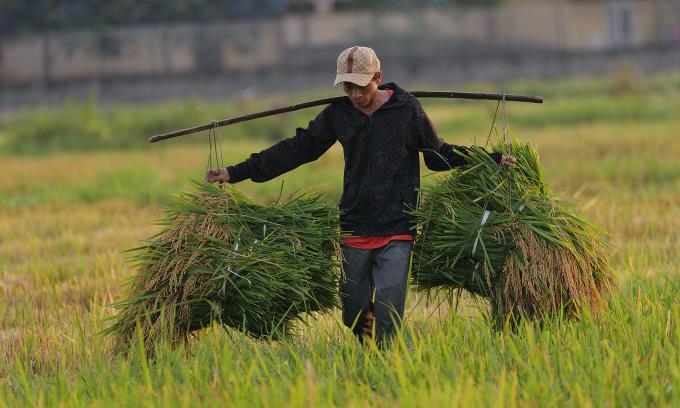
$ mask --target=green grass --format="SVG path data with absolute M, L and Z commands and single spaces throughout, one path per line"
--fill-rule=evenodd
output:
M 280 343 L 254 341 L 234 332 L 212 329 L 193 339 L 187 347 L 173 351 L 160 343 L 154 360 L 148 360 L 138 348 L 129 356 L 113 355 L 107 339 L 98 335 L 113 310 L 106 306 L 120 297 L 122 284 L 135 273 L 122 251 L 134 247 L 160 229 L 153 223 L 163 215 L 159 207 L 173 194 L 188 190 L 191 179 L 202 177 L 209 153 L 204 134 L 187 137 L 198 142 L 174 140 L 148 146 L 143 131 L 144 143 L 121 150 L 95 146 L 87 153 L 57 147 L 51 153 L 38 149 L 0 156 L 0 345 L 0 406 L 329 406 L 680 406 L 680 302 L 680 234 L 680 119 L 668 109 L 680 105 L 676 76 L 645 78 L 627 96 L 613 96 L 610 78 L 552 83 L 519 83 L 506 89 L 529 89 L 548 97 L 544 105 L 509 104 L 510 136 L 537 146 L 547 184 L 562 197 L 572 200 L 585 217 L 609 232 L 615 247 L 610 255 L 619 283 L 600 318 L 585 315 L 577 322 L 521 326 L 516 333 L 495 333 L 481 316 L 481 306 L 464 296 L 458 309 L 446 301 L 409 295 L 404 333 L 395 347 L 382 353 L 358 345 L 341 323 L 338 311 L 309 320 L 296 335 Z M 337 146 L 319 160 L 265 184 L 242 182 L 238 188 L 262 201 L 275 200 L 283 184 L 284 195 L 313 185 L 337 199 L 341 186 L 342 152 Z M 494 102 L 462 103 L 440 100 L 427 107 L 442 136 L 453 144 L 485 143 L 495 108 Z M 225 163 L 234 163 L 269 144 L 269 140 L 231 137 L 247 129 L 237 124 L 222 133 Z M 199 108 L 179 123 L 165 123 L 170 129 L 208 121 L 230 106 L 197 104 Z M 144 121 L 164 110 L 166 106 L 151 106 L 137 116 L 120 106 L 120 119 Z M 13 131 L 13 121 L 0 125 L 0 140 Z M 83 135 L 79 125 L 61 125 L 64 132 Z M 296 118 L 285 121 L 290 130 L 305 122 Z
M 76 151 L 150 149 L 148 138 L 154 135 L 208 123 L 213 121 L 271 108 L 285 103 L 279 98 L 265 97 L 260 101 L 233 103 L 226 102 L 210 104 L 193 100 L 167 102 L 162 104 L 133 106 L 119 105 L 102 106 L 97 102 L 96 95 L 92 95 L 83 102 L 70 101 L 59 107 L 42 108 L 20 113 L 0 123 L 0 155 L 43 155 L 59 151 Z M 295 123 L 304 123 L 312 118 L 313 112 L 295 112 L 241 124 L 219 131 L 233 139 L 257 139 L 268 141 L 280 139 L 295 130 Z M 175 144 L 190 144 L 201 143 L 207 139 L 206 135 L 196 134 L 173 140 Z
M 235 102 L 206 103 L 191 99 L 160 104 L 135 106 L 120 105 L 100 106 L 95 92 L 82 102 L 71 101 L 58 108 L 44 108 L 26 112 L 0 122 L 0 155 L 27 155 L 46 154 L 58 151 L 82 151 L 124 149 L 150 149 L 147 139 L 154 135 L 204 124 L 217 120 L 328 96 L 327 90 L 290 96 L 259 96 L 255 99 L 245 99 Z M 650 77 L 642 76 L 629 67 L 623 66 L 612 72 L 608 77 L 584 78 L 558 82 L 527 81 L 501 85 L 484 83 L 472 84 L 455 90 L 501 92 L 544 96 L 548 102 L 538 110 L 534 104 L 513 104 L 509 107 L 514 125 L 526 128 L 540 128 L 588 123 L 657 122 L 672 118 L 680 108 L 680 74 L 672 73 Z M 318 107 L 229 126 L 219 131 L 231 140 L 260 140 L 266 143 L 292 135 L 297 126 L 303 126 L 323 108 Z M 430 99 L 424 98 L 423 102 L 427 107 L 451 112 L 437 121 L 440 127 L 472 132 L 478 132 L 490 123 L 496 109 L 496 102 Z M 205 135 L 195 134 L 172 140 L 174 144 L 192 144 L 205 142 Z M 421 89 L 432 89 L 432 85 L 424 85 Z
M 413 406 L 449 404 L 492 406 L 503 400 L 506 406 L 546 406 L 585 405 L 644 406 L 673 405 L 680 397 L 677 385 L 680 375 L 678 367 L 678 304 L 674 299 L 679 288 L 677 279 L 661 279 L 656 282 L 645 280 L 631 282 L 609 302 L 608 309 L 598 321 L 588 316 L 578 323 L 549 322 L 541 328 L 530 325 L 520 327 L 516 333 L 495 333 L 481 320 L 450 313 L 426 320 L 421 316 L 407 320 L 405 330 L 395 347 L 383 353 L 359 346 L 336 326 L 340 324 L 336 315 L 309 324 L 315 325 L 290 341 L 274 344 L 253 341 L 239 334 L 211 330 L 185 349 L 174 351 L 160 346 L 155 360 L 147 360 L 143 353 L 134 353 L 128 358 L 106 356 L 97 337 L 89 334 L 99 328 L 92 322 L 83 322 L 74 317 L 70 327 L 73 337 L 63 337 L 59 345 L 37 337 L 16 345 L 16 356 L 7 385 L 0 389 L 0 397 L 11 406 L 29 402 L 38 405 L 130 405 L 183 406 L 200 403 L 209 406 L 219 404 L 257 406 L 325 406 L 338 405 L 363 406 L 368 404 Z M 59 354 L 55 355 L 35 348 L 59 348 Z

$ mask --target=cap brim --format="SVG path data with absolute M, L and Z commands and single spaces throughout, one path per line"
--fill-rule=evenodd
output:
M 345 73 L 341 74 L 337 74 L 335 80 L 334 87 L 343 82 L 350 82 L 355 84 L 359 86 L 366 86 L 371 80 L 375 74 L 371 73 L 367 74 L 357 73 Z

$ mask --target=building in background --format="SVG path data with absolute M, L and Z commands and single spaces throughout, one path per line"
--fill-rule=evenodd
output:
M 351 0 L 236 0 L 230 1 L 202 0 L 211 7 L 193 11 L 195 22 L 181 21 L 169 11 L 154 13 L 153 20 L 107 14 L 127 23 L 98 25 L 76 30 L 68 28 L 45 29 L 40 32 L 18 30 L 0 37 L 0 90 L 45 86 L 51 89 L 75 83 L 122 83 L 126 81 L 185 80 L 200 78 L 236 78 L 235 82 L 243 84 L 248 75 L 273 75 L 270 87 L 276 85 L 276 72 L 290 79 L 292 75 L 314 77 L 316 71 L 332 69 L 337 51 L 356 43 L 369 44 L 405 75 L 454 66 L 457 77 L 512 75 L 508 65 L 520 74 L 551 76 L 580 69 L 572 58 L 616 54 L 662 48 L 668 53 L 680 48 L 680 0 L 513 0 L 477 2 L 436 0 L 359 2 Z M 88 2 L 84 0 L 71 0 L 66 11 L 55 12 L 54 22 L 75 19 Z M 522 62 L 528 55 L 539 61 L 541 68 Z M 677 63 L 677 56 L 669 61 L 660 61 L 660 70 Z M 488 3 L 484 8 L 465 5 Z M 594 68 L 583 62 L 583 70 Z M 571 58 L 567 65 L 559 58 Z M 176 0 L 179 5 L 187 0 Z

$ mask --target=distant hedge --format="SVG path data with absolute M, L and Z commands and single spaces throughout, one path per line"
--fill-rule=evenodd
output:
M 5 121 L 0 121 L 0 154 L 43 154 L 58 151 L 86 151 L 108 149 L 135 149 L 149 146 L 148 138 L 153 135 L 204 124 L 216 119 L 222 119 L 267 108 L 259 105 L 245 108 L 235 103 L 203 103 L 194 100 L 130 106 L 119 105 L 103 106 L 97 103 L 96 95 L 92 95 L 86 102 L 70 102 L 58 107 L 30 110 Z M 246 138 L 275 141 L 293 135 L 296 126 L 304 126 L 313 116 L 315 111 L 307 110 L 243 123 L 220 129 L 219 133 L 230 139 Z M 173 143 L 193 143 L 206 141 L 207 132 L 200 132 L 175 139 Z
M 49 30 L 95 28 L 113 25 L 188 21 L 200 21 L 230 18 L 261 17 L 282 14 L 286 9 L 286 0 L 118 0 L 114 1 L 102 0 L 65 0 L 57 2 L 50 0 L 5 0 L 0 3 L 0 33 L 7 34 Z
M 52 0 L 0 0 L 0 34 L 14 34 L 26 32 L 66 29 L 96 29 L 114 25 L 198 21 L 279 16 L 289 12 L 310 12 L 316 7 L 316 0 L 115 0 L 64 0 L 56 2 Z M 498 4 L 501 0 L 333 0 L 331 5 L 337 9 L 404 9 L 429 6 L 488 6 Z

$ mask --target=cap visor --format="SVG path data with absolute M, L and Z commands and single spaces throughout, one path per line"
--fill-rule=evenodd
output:
M 359 86 L 366 86 L 370 82 L 374 75 L 373 73 L 366 74 L 358 73 L 346 73 L 342 74 L 337 74 L 335 80 L 334 87 L 343 82 L 350 82 L 355 84 Z

